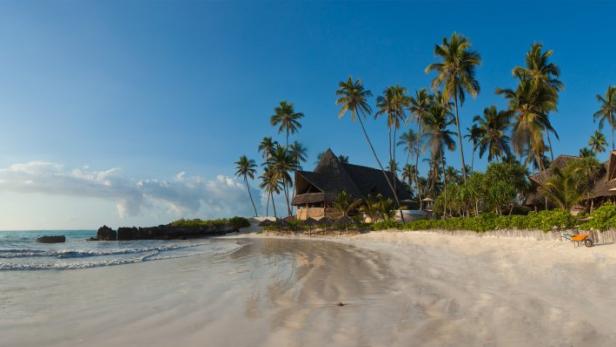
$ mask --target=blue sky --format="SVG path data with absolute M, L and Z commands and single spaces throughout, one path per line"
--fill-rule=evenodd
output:
M 361 79 L 376 96 L 391 84 L 402 84 L 410 91 L 429 86 L 432 76 L 423 73 L 425 66 L 434 61 L 433 45 L 454 31 L 469 37 L 483 61 L 477 74 L 482 93 L 474 100 L 469 98 L 461 110 L 462 128 L 469 127 L 472 117 L 490 105 L 505 106 L 504 100 L 493 93 L 496 87 L 514 87 L 511 68 L 523 63 L 524 55 L 533 41 L 555 51 L 553 61 L 561 67 L 564 86 L 558 111 L 551 116 L 561 139 L 555 143 L 555 153 L 576 154 L 596 128 L 591 116 L 598 106 L 594 96 L 616 80 L 613 16 L 616 5 L 605 2 L 397 2 L 253 2 L 247 3 L 179 1 L 2 1 L 0 9 L 0 229 L 57 228 L 92 228 L 104 223 L 114 225 L 157 224 L 179 217 L 214 217 L 251 211 L 241 185 L 233 179 L 233 163 L 242 153 L 257 159 L 256 145 L 264 135 L 277 136 L 268 119 L 279 100 L 288 100 L 305 115 L 301 131 L 295 138 L 309 148 L 308 168 L 313 165 L 317 153 L 328 147 L 360 164 L 375 166 L 357 125 L 346 119 L 338 120 L 335 99 L 337 83 L 350 75 Z M 383 158 L 387 153 L 385 120 L 368 121 L 368 130 Z M 458 166 L 457 151 L 448 156 L 449 163 Z M 476 166 L 485 167 L 485 161 L 476 161 Z

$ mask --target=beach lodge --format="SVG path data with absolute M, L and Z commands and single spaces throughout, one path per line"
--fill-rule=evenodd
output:
M 324 217 L 337 218 L 341 216 L 341 212 L 334 207 L 334 202 L 340 192 L 344 191 L 355 199 L 365 198 L 370 195 L 381 195 L 386 198 L 394 199 L 392 192 L 381 170 L 342 162 L 329 148 L 322 156 L 314 171 L 295 171 L 295 195 L 291 203 L 297 207 L 297 220 L 305 220 L 309 218 L 319 219 Z M 409 200 L 411 195 L 406 186 L 401 182 L 390 172 L 385 172 L 396 189 L 398 198 L 402 200 Z
M 582 202 L 586 207 L 593 206 L 598 206 L 607 201 L 616 201 L 616 151 L 612 151 L 607 162 L 603 165 L 595 182 L 588 196 L 583 197 Z M 524 204 L 528 207 L 535 210 L 548 209 L 554 207 L 549 201 L 541 192 L 539 188 L 552 176 L 556 168 L 561 169 L 565 167 L 571 160 L 579 160 L 581 157 L 566 155 L 560 155 L 550 163 L 548 168 L 529 177 L 531 182 L 531 191 L 527 196 Z

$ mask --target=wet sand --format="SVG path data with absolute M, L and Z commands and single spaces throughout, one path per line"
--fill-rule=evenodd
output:
M 324 240 L 269 238 L 254 234 L 220 240 L 237 244 L 234 250 L 222 253 L 135 264 L 69 271 L 0 272 L 0 342 L 9 346 L 365 346 L 616 346 L 616 290 L 616 245 L 576 249 L 562 242 L 461 237 L 424 233 L 387 232 Z

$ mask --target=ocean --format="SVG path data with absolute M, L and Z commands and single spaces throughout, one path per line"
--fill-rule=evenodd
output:
M 50 230 L 48 231 L 6 231 L 0 232 L 0 271 L 31 270 L 69 270 L 137 263 L 184 257 L 201 254 L 222 251 L 230 245 L 223 243 L 215 243 L 207 239 L 167 241 L 163 240 L 109 241 L 87 241 L 97 234 L 95 230 Z M 66 235 L 66 243 L 47 244 L 35 242 L 37 238 L 44 235 Z

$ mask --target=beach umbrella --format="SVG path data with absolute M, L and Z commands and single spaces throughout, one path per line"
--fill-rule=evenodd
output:
M 319 223 L 317 220 L 310 217 L 304 221 L 304 225 L 308 227 L 309 231 L 310 234 L 311 232 L 311 228 Z
M 342 216 L 335 221 L 335 225 L 339 228 L 344 228 L 346 229 L 350 226 L 354 224 L 354 220 L 351 217 L 347 216 Z
M 314 226 L 319 224 L 319 220 L 318 222 L 316 219 L 309 217 L 304 222 L 305 225 L 311 227 L 309 226 Z

